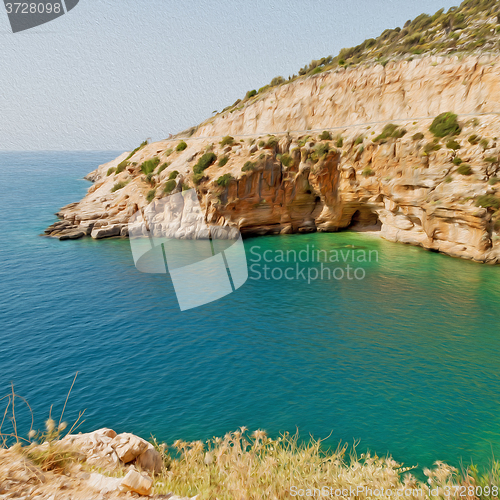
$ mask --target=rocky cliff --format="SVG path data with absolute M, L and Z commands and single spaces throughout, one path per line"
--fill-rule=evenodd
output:
M 64 239 L 90 235 L 95 238 L 127 235 L 127 223 L 134 213 L 164 197 L 190 187 L 196 187 L 208 224 L 236 227 L 245 235 L 256 235 L 338 230 L 371 226 L 384 238 L 482 262 L 500 263 L 500 225 L 497 221 L 500 202 L 496 173 L 500 166 L 500 56 L 491 55 L 431 56 L 352 68 L 339 68 L 285 83 L 257 95 L 201 124 L 187 136 L 144 145 L 131 153 L 125 153 L 88 175 L 94 183 L 83 200 L 63 208 L 58 214 L 61 220 L 46 230 L 46 234 Z M 434 118 L 444 112 L 457 113 L 459 128 L 447 136 L 430 131 Z

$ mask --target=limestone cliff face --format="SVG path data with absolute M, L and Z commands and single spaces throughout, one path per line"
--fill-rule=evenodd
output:
M 282 86 L 232 112 L 223 113 L 200 125 L 190 138 L 185 138 L 186 150 L 176 151 L 180 138 L 149 144 L 126 160 L 127 153 L 91 173 L 89 179 L 95 182 L 84 199 L 61 210 L 60 221 L 47 230 L 47 234 L 65 239 L 91 235 L 96 238 L 127 234 L 127 222 L 137 210 L 167 195 L 165 189 L 173 194 L 186 186 L 193 186 L 193 167 L 208 150 L 218 158 L 205 172 L 197 187 L 208 224 L 237 227 L 243 234 L 275 234 L 336 230 L 369 226 L 379 230 L 382 237 L 482 262 L 500 263 L 500 237 L 495 194 L 500 185 L 495 182 L 500 163 L 500 102 L 500 58 L 482 56 L 465 58 L 430 58 L 320 74 Z M 437 141 L 429 130 L 433 117 L 445 111 L 457 112 L 462 129 L 452 149 L 448 138 Z M 390 121 L 398 125 L 399 138 L 375 139 Z M 141 171 L 142 162 L 157 157 L 158 167 L 147 178 Z M 487 194 L 493 208 L 483 208 L 478 201 Z M 219 139 L 227 134 L 235 138 L 231 144 L 222 146 Z M 325 129 L 330 129 L 331 138 L 318 135 Z M 124 170 L 117 174 L 110 170 L 121 164 Z M 167 182 L 173 171 L 176 182 Z
M 458 56 L 449 57 L 437 56 L 389 63 L 384 67 L 380 64 L 363 68 L 341 69 L 331 71 L 281 86 L 242 105 L 241 109 L 234 109 L 208 120 L 199 126 L 193 137 L 275 133 L 281 131 L 303 131 L 339 127 L 350 127 L 357 124 L 368 124 L 372 122 L 403 120 L 435 116 L 443 112 L 452 111 L 458 114 L 500 112 L 500 68 L 498 56 L 485 55 L 480 57 L 470 57 L 459 60 Z

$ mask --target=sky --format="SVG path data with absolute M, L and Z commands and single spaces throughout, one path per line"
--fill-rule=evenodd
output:
M 447 0 L 356 0 L 305 0 L 203 1 L 177 2 L 154 0 L 81 0 L 73 10 L 49 23 L 20 33 L 12 34 L 4 6 L 0 3 L 0 150 L 131 150 L 146 138 L 158 140 L 197 124 L 245 95 L 246 91 L 263 86 L 278 74 L 287 78 L 313 59 L 337 54 L 341 48 L 355 46 L 367 38 L 374 38 L 387 28 L 402 27 L 406 21 L 424 12 L 432 14 L 441 8 L 447 9 L 460 2 Z

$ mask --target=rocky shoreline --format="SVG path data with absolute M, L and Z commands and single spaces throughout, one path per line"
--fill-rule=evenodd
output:
M 402 61 L 365 68 L 331 71 L 285 84 L 251 100 L 235 110 L 222 113 L 200 125 L 192 136 L 146 144 L 101 166 L 85 177 L 94 183 L 83 200 L 64 207 L 57 214 L 59 220 L 44 231 L 46 235 L 62 239 L 127 237 L 130 217 L 189 187 L 197 189 L 206 225 L 238 229 L 244 236 L 322 231 L 329 232 L 378 224 L 382 238 L 480 262 L 496 264 L 500 262 L 499 184 L 496 177 L 500 169 L 500 97 L 497 83 L 500 79 L 500 57 L 491 56 L 427 57 L 410 62 Z M 436 137 L 429 129 L 438 113 L 457 112 L 460 131 L 455 135 Z M 306 132 L 282 132 L 293 128 L 310 130 Z M 187 221 L 177 221 L 181 234 Z

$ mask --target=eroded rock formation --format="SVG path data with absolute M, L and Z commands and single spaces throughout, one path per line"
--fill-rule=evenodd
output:
M 457 57 L 432 57 L 355 69 L 331 71 L 283 85 L 244 104 L 242 108 L 221 114 L 200 125 L 190 138 L 184 138 L 186 148 L 179 147 L 180 137 L 147 145 L 133 154 L 125 153 L 110 163 L 102 165 L 87 177 L 95 183 L 83 200 L 63 208 L 58 214 L 61 220 L 45 232 L 66 240 L 87 235 L 97 238 L 127 235 L 127 224 L 134 213 L 168 195 L 196 185 L 207 224 L 238 228 L 245 235 L 256 235 L 338 230 L 371 226 L 384 238 L 482 262 L 496 263 L 500 261 L 500 225 L 497 221 L 497 191 L 496 174 L 500 164 L 500 93 L 500 59 L 492 56 L 470 56 L 461 60 Z M 462 132 L 457 136 L 438 139 L 429 131 L 433 118 L 441 112 L 457 112 Z M 376 140 L 384 127 L 392 121 L 400 134 Z M 200 174 L 199 161 L 208 151 L 217 158 Z M 156 166 L 152 172 L 144 173 L 144 162 L 153 159 Z M 221 140 L 229 134 L 234 140 Z

